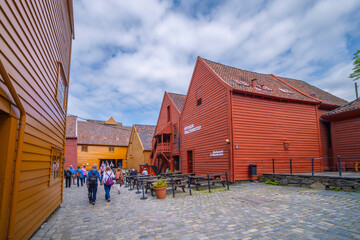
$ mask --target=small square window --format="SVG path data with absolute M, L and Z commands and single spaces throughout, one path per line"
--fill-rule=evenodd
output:
M 109 152 L 114 152 L 114 147 L 109 147 Z
M 54 149 L 52 149 L 51 164 L 51 168 L 50 181 L 52 181 L 60 178 L 60 165 L 62 161 L 62 152 L 58 150 Z
M 84 145 L 82 145 L 81 151 L 84 152 L 88 152 L 88 146 Z
M 197 101 L 197 106 L 201 105 L 202 103 L 202 98 L 199 98 Z

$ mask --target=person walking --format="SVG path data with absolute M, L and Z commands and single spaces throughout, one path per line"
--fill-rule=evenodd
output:
M 118 194 L 120 194 L 120 190 L 123 180 L 124 180 L 123 175 L 121 168 L 117 168 L 117 170 L 115 174 L 116 184 L 118 190 Z
M 73 164 L 72 166 L 71 164 L 69 169 L 71 173 L 71 178 L 73 183 L 71 184 L 75 185 L 75 169 L 73 168 Z
M 71 172 L 68 167 L 65 172 L 66 185 L 66 189 L 68 186 L 70 189 L 71 185 Z
M 86 183 L 86 177 L 87 173 L 85 165 L 82 166 L 83 176 L 83 181 L 85 185 Z
M 105 172 L 105 167 L 104 163 L 103 164 L 102 163 L 100 168 L 101 178 L 103 178 L 104 170 Z
M 114 183 L 113 178 L 114 180 L 115 176 L 110 167 L 109 166 L 107 167 L 106 168 L 103 176 L 102 183 L 104 185 L 105 195 L 105 200 L 109 202 L 111 201 L 110 197 L 110 193 L 111 187 Z
M 79 181 L 81 182 L 81 186 L 83 186 L 83 172 L 81 168 L 80 170 L 80 166 L 78 166 L 76 172 L 77 183 L 77 187 L 79 187 L 80 183 L 79 185 Z
M 102 185 L 100 173 L 97 170 L 97 166 L 95 163 L 92 167 L 92 170 L 88 171 L 87 178 L 87 182 L 89 202 L 90 203 L 93 205 L 95 205 L 96 201 L 96 196 L 98 184 L 98 180 L 100 183 L 100 185 Z

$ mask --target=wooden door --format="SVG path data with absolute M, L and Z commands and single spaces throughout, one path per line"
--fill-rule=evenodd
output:
M 193 151 L 187 151 L 188 168 L 188 172 L 191 173 L 193 173 Z

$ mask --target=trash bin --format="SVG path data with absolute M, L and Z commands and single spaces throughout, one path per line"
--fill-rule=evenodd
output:
M 249 167 L 250 175 L 257 175 L 257 165 L 255 164 L 250 164 Z

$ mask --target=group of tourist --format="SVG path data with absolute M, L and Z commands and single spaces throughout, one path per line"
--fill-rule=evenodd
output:
M 96 201 L 96 197 L 98 185 L 98 182 L 104 186 L 105 194 L 105 199 L 107 202 L 111 202 L 110 193 L 111 187 L 116 184 L 117 188 L 118 194 L 120 194 L 120 189 L 122 184 L 124 180 L 123 174 L 121 168 L 117 168 L 115 174 L 113 170 L 114 166 L 112 162 L 110 164 L 107 162 L 99 167 L 99 172 L 97 169 L 97 164 L 92 165 L 92 170 L 87 172 L 85 165 L 80 168 L 80 166 L 77 167 L 77 170 L 74 169 L 72 165 L 64 172 L 65 177 L 66 181 L 66 187 L 71 187 L 71 181 L 75 186 L 75 179 L 77 179 L 77 186 L 79 187 L 86 183 L 88 189 L 88 193 L 89 203 L 95 205 Z M 137 170 L 133 169 L 128 173 L 131 175 L 137 175 Z M 148 175 L 147 169 L 145 167 L 141 175 Z M 115 179 L 115 182 L 112 180 Z
M 79 188 L 80 184 L 82 187 L 84 183 L 87 175 L 86 167 L 84 166 L 83 165 L 81 169 L 79 165 L 76 170 L 74 169 L 72 165 L 69 165 L 71 166 L 64 171 L 64 175 L 66 180 L 66 187 L 71 187 L 71 182 L 74 186 L 75 184 L 75 178 L 77 181 L 77 185 Z

